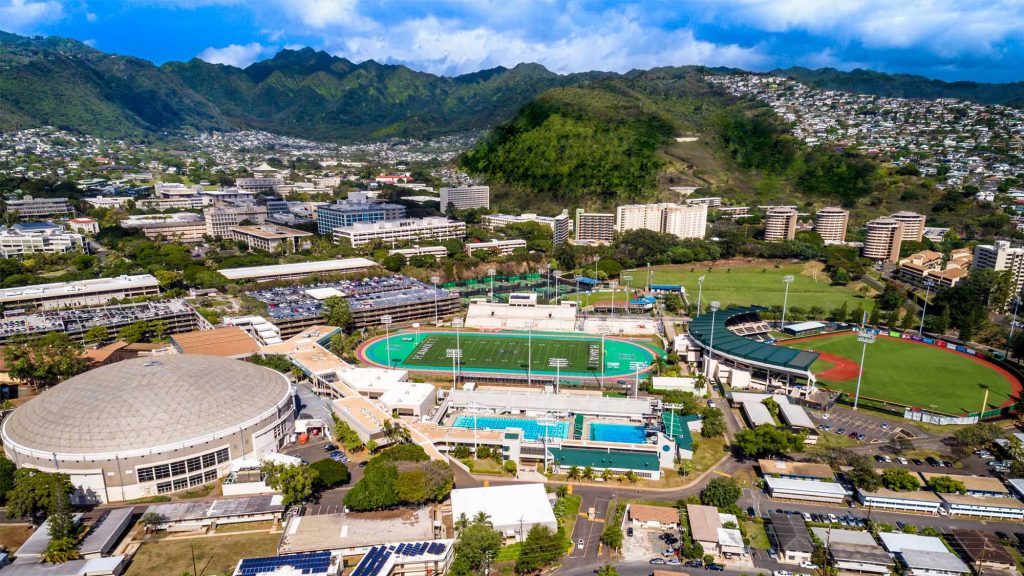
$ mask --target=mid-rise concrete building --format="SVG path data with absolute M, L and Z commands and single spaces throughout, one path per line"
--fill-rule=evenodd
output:
M 442 211 L 446 211 L 449 204 L 460 210 L 479 208 L 490 208 L 490 193 L 489 186 L 469 186 L 467 187 L 444 187 L 440 189 L 440 207 Z
M 615 214 L 607 213 L 597 213 L 587 212 L 583 209 L 577 209 L 575 226 L 576 234 L 576 241 L 580 243 L 606 243 L 613 241 L 615 230 Z
M 95 219 L 87 217 L 71 218 L 68 223 L 68 225 L 71 231 L 83 234 L 95 234 L 99 232 L 99 224 Z
M 401 249 L 393 249 L 388 251 L 388 255 L 400 254 L 408 259 L 415 256 L 430 256 L 436 258 L 445 258 L 449 252 L 445 246 L 417 246 L 417 247 Z
M 466 253 L 471 254 L 474 252 L 481 251 L 495 252 L 503 256 L 511 255 L 515 250 L 520 248 L 525 249 L 527 245 L 526 240 L 520 239 L 513 239 L 509 240 L 497 240 L 491 241 L 466 243 L 464 247 Z
M 155 240 L 160 239 L 177 241 L 185 243 L 200 242 L 207 233 L 207 223 L 201 215 L 189 212 L 180 213 L 136 215 L 131 216 L 120 223 L 121 227 L 128 228 L 139 228 L 148 239 Z
M 1011 280 L 1011 300 L 1014 295 L 1018 295 L 1024 287 L 1024 247 L 1011 247 L 1010 241 L 998 241 L 993 244 L 975 246 L 974 259 L 972 265 L 972 269 L 990 269 L 998 272 L 1009 271 Z
M 891 218 L 903 225 L 902 238 L 903 241 L 912 241 L 919 242 L 922 240 L 925 224 L 925 216 L 914 212 L 906 211 L 901 211 L 891 215 Z
M 862 249 L 862 257 L 889 262 L 898 262 L 903 236 L 903 225 L 899 222 L 892 218 L 878 218 L 867 223 L 867 231 Z
M 21 200 L 8 200 L 4 201 L 6 212 L 16 212 L 19 219 L 26 220 L 47 217 L 71 216 L 75 213 L 67 198 L 35 198 L 26 194 Z
M 791 207 L 777 207 L 767 210 L 765 217 L 765 224 L 764 241 L 772 241 L 791 240 L 795 238 L 796 228 L 798 217 L 798 213 L 796 209 Z
M 310 246 L 313 233 L 271 224 L 264 224 L 256 226 L 240 226 L 230 228 L 224 237 L 246 243 L 250 249 L 257 249 L 269 252 L 284 252 L 293 253 Z
M 284 180 L 276 177 L 257 177 L 253 178 L 237 178 L 234 185 L 240 190 L 251 193 L 257 194 L 274 193 L 278 186 L 284 185 Z
M 703 238 L 706 231 L 708 204 L 702 204 L 684 205 L 667 203 L 659 204 L 627 205 L 617 207 L 616 214 L 616 231 L 623 232 L 630 230 L 643 229 L 672 234 L 681 238 Z
M 326 235 L 331 234 L 335 228 L 352 226 L 357 223 L 370 223 L 389 220 L 398 220 L 405 217 L 406 209 L 403 205 L 375 201 L 371 199 L 363 192 L 350 192 L 346 200 L 327 205 L 319 206 L 315 210 L 319 234 Z
M 27 254 L 40 253 L 58 254 L 83 251 L 84 244 L 82 235 L 65 231 L 62 227 L 49 223 L 33 223 L 15 224 L 11 227 L 0 226 L 0 258 L 20 257 Z
M 212 199 L 208 196 L 185 196 L 183 197 L 174 197 L 147 199 L 142 199 L 137 201 L 137 206 L 144 209 L 153 210 L 184 209 L 201 209 L 212 204 Z
M 844 242 L 845 240 L 849 216 L 849 211 L 836 207 L 827 207 L 818 211 L 815 216 L 815 230 L 826 244 L 835 244 Z
M 154 185 L 155 196 L 159 199 L 169 199 L 197 197 L 203 191 L 203 187 L 199 185 L 188 186 L 182 183 L 168 182 L 159 182 Z
M 126 275 L 117 277 L 33 285 L 0 290 L 0 302 L 6 309 L 21 308 L 40 308 L 47 310 L 71 307 L 92 306 L 100 306 L 114 299 L 122 300 L 128 298 L 155 295 L 159 294 L 159 284 L 155 277 L 150 274 L 131 276 Z
M 267 207 L 255 204 L 242 204 L 238 206 L 216 206 L 207 208 L 203 211 L 206 227 L 206 234 L 217 237 L 225 237 L 231 228 L 238 226 L 247 221 L 252 224 L 263 224 L 267 216 Z
M 417 219 L 383 220 L 375 222 L 357 222 L 349 226 L 337 227 L 333 229 L 333 238 L 335 242 L 345 240 L 349 242 L 351 246 L 356 247 L 375 241 L 380 241 L 384 243 L 431 240 L 440 240 L 464 237 L 466 230 L 465 222 L 450 220 L 443 217 L 429 217 Z

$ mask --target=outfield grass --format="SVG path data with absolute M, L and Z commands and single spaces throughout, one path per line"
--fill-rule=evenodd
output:
M 452 359 L 447 356 L 447 350 L 462 347 L 461 364 L 464 370 L 481 370 L 499 372 L 526 372 L 529 364 L 532 373 L 555 374 L 556 370 L 549 365 L 549 358 L 564 358 L 568 364 L 561 368 L 561 374 L 567 376 L 591 376 L 601 374 L 602 349 L 600 337 L 564 338 L 547 334 L 530 337 L 526 334 L 493 334 L 463 333 L 457 338 L 454 333 L 429 332 L 420 334 L 404 333 L 393 335 L 386 343 L 383 339 L 372 343 L 364 349 L 366 357 L 373 362 L 387 364 L 389 347 L 392 366 L 396 367 L 445 370 L 452 368 Z M 648 349 L 632 342 L 610 339 L 604 341 L 604 374 L 609 377 L 634 373 L 629 364 L 635 361 L 650 365 L 654 354 Z
M 962 355 L 925 344 L 907 342 L 880 336 L 867 350 L 861 388 L 861 395 L 926 409 L 931 408 L 953 414 L 978 411 L 981 407 L 985 385 L 989 390 L 988 407 L 998 407 L 1009 399 L 1012 391 L 1010 382 L 989 365 L 980 363 Z M 831 353 L 859 363 L 863 346 L 852 333 L 827 338 L 780 344 L 789 347 Z M 830 388 L 854 393 L 857 378 L 836 382 L 819 377 L 819 381 Z M 811 367 L 816 374 L 825 368 L 817 363 Z
M 705 264 L 656 266 L 652 268 L 654 284 L 682 284 L 695 304 L 698 293 L 698 277 L 705 276 L 701 298 L 705 311 L 709 301 L 720 301 L 723 307 L 754 305 L 770 306 L 783 304 L 785 292 L 784 276 L 791 275 L 795 278 L 789 289 L 788 306 L 807 309 L 816 305 L 828 311 L 847 303 L 849 309 L 853 310 L 860 306 L 870 311 L 874 304 L 874 300 L 859 293 L 861 282 L 853 282 L 846 286 L 832 286 L 828 277 L 822 270 L 822 264 L 817 261 L 798 264 L 783 264 L 776 268 L 773 263 L 711 266 Z M 639 268 L 631 272 L 624 271 L 623 275 L 632 275 L 631 287 L 646 287 L 647 277 L 646 268 Z
M 143 543 L 134 557 L 125 575 L 130 576 L 149 576 L 157 574 L 175 575 L 191 573 L 193 567 L 192 560 L 194 551 L 197 566 L 205 569 L 206 574 L 231 574 L 242 557 L 276 556 L 277 546 L 281 538 L 281 534 L 258 533 L 158 541 Z

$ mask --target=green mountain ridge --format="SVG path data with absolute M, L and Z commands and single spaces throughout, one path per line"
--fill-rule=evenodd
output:
M 641 89 L 652 95 L 665 88 L 665 78 L 658 78 L 658 69 L 630 71 L 622 74 L 601 71 L 560 75 L 538 64 L 524 63 L 511 68 L 497 67 L 453 77 L 438 76 L 401 66 L 368 61 L 357 64 L 315 49 L 283 50 L 271 58 L 240 68 L 195 59 L 156 66 L 139 58 L 104 53 L 75 40 L 57 37 L 25 37 L 0 31 L 0 129 L 7 130 L 46 125 L 107 137 L 148 138 L 165 131 L 259 129 L 281 134 L 328 141 L 358 141 L 396 136 L 421 138 L 489 128 L 514 117 L 521 108 L 547 90 L 616 80 L 626 83 L 653 83 Z M 956 97 L 986 103 L 1024 105 L 1024 84 L 946 83 L 917 76 L 884 74 L 860 70 L 848 72 L 791 68 L 777 71 L 816 86 L 886 95 L 913 97 Z M 706 72 L 740 72 L 725 68 L 693 68 Z

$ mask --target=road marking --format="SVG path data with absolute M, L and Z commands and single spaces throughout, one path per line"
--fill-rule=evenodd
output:
M 720 471 L 718 470 L 714 470 L 714 473 L 724 477 L 731 477 L 731 475 Z

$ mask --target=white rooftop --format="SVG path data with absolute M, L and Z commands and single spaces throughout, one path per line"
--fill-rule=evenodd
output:
M 487 410 L 529 411 L 534 412 L 579 413 L 610 416 L 631 417 L 639 418 L 651 411 L 649 399 L 615 398 L 565 394 L 552 394 L 518 391 L 503 391 L 481 390 L 475 391 L 455 390 L 450 393 L 450 404 L 454 407 L 464 407 L 473 406 L 478 409 Z
M 142 286 L 159 286 L 158 282 L 152 274 L 142 274 L 140 275 L 125 275 L 116 277 L 32 285 L 15 288 L 0 290 L 0 302 L 11 300 L 19 300 L 29 297 L 53 297 L 67 295 L 85 294 L 115 290 L 119 288 L 132 288 Z
M 783 420 L 791 426 L 795 428 L 815 429 L 815 425 L 803 408 L 797 405 L 789 404 L 780 404 L 780 414 Z
M 811 321 L 796 323 L 785 326 L 785 328 L 791 330 L 799 332 L 800 331 L 823 329 L 827 326 L 821 322 Z
M 323 287 L 319 288 L 314 288 L 306 289 L 305 292 L 308 296 L 318 300 L 325 300 L 334 297 L 344 297 L 343 293 L 337 289 L 332 287 Z
M 742 403 L 742 408 L 750 422 L 753 426 L 768 425 L 775 426 L 775 421 L 767 407 L 759 401 L 746 401 Z
M 219 270 L 222 275 L 231 280 L 245 279 L 302 274 L 311 274 L 325 272 L 341 272 L 355 270 L 360 270 L 377 266 L 375 262 L 366 258 L 349 258 L 297 263 L 235 268 Z
M 798 491 L 808 493 L 842 497 L 846 495 L 846 491 L 840 484 L 833 482 L 825 482 L 814 480 L 808 480 L 785 478 L 767 476 L 763 479 L 771 490 Z
M 938 552 L 947 552 L 947 549 L 941 540 L 936 537 L 916 535 L 900 533 L 880 533 L 879 535 L 887 551 L 894 553 L 906 550 L 912 550 Z
M 390 409 L 413 406 L 418 407 L 422 405 L 436 390 L 432 385 L 423 383 L 401 382 L 395 384 L 381 395 L 379 400 L 386 407 Z
M 471 520 L 478 512 L 484 512 L 490 516 L 492 524 L 497 527 L 513 525 L 551 524 L 556 522 L 555 516 L 543 484 L 535 483 L 474 488 L 456 489 L 451 492 L 452 512 L 454 518 L 460 518 L 463 513 Z

